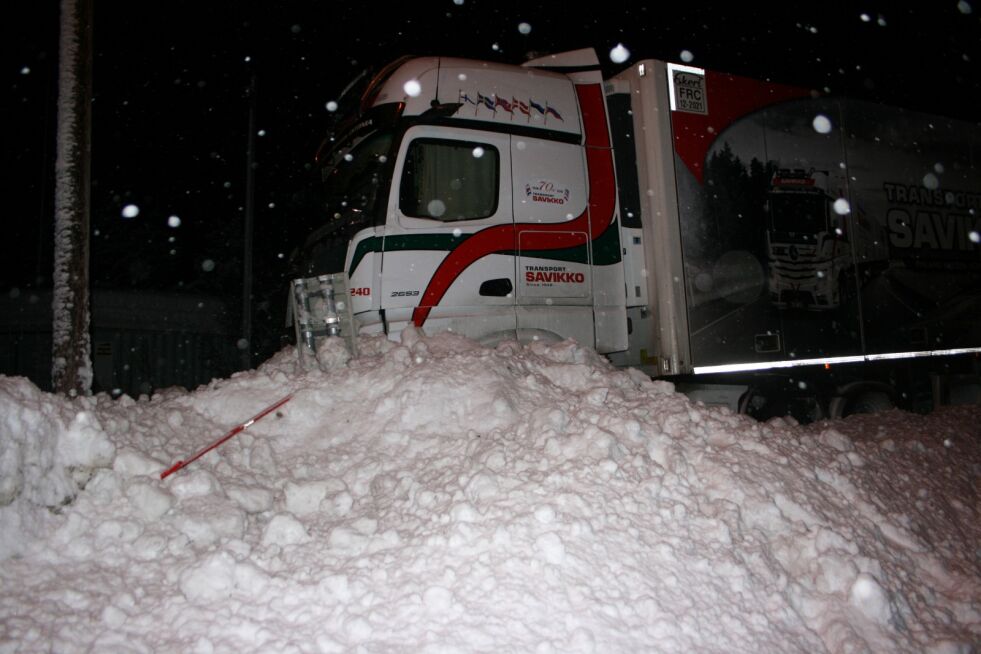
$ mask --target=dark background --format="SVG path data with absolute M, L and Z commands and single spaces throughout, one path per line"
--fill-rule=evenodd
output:
M 778 3 L 668 3 L 606 2 L 579 11 L 570 3 L 443 0 L 428 2 L 256 2 L 214 1 L 151 3 L 95 0 L 91 272 L 93 288 L 214 296 L 228 300 L 222 314 L 233 339 L 241 317 L 243 238 L 250 79 L 256 78 L 256 129 L 253 365 L 281 348 L 289 255 L 319 219 L 312 197 L 316 179 L 310 163 L 330 121 L 326 106 L 358 72 L 405 54 L 462 56 L 519 64 L 531 55 L 594 46 L 609 75 L 644 57 L 680 61 L 683 49 L 692 52 L 694 65 L 976 121 L 981 117 L 974 99 L 981 90 L 981 2 L 861 3 L 844 2 Z M 19 300 L 50 288 L 52 263 L 53 163 L 56 110 L 59 2 L 47 1 L 6 5 L 0 36 L 4 44 L 2 101 L 4 202 L 0 204 L 5 234 L 0 241 L 0 295 Z M 613 64 L 607 53 L 620 42 L 632 53 L 627 64 Z M 131 203 L 139 206 L 139 216 L 124 219 L 121 209 Z M 179 216 L 179 227 L 168 226 L 169 216 Z

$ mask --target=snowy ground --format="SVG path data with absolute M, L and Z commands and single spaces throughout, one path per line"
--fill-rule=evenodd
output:
M 25 379 L 0 377 L 0 652 L 809 652 L 976 652 L 981 642 L 981 564 L 978 475 L 981 470 L 981 407 L 949 407 L 927 418 L 895 412 L 805 427 L 777 421 L 762 425 L 722 410 L 694 407 L 668 385 L 617 369 L 573 343 L 487 350 L 448 334 L 427 338 L 407 331 L 401 344 L 366 338 L 362 358 L 346 363 L 341 351 L 327 351 L 328 371 L 301 372 L 288 349 L 260 368 L 188 393 L 176 390 L 138 401 L 101 396 L 70 401 L 39 391 Z M 290 402 L 188 467 L 161 481 L 162 471 L 291 392 Z

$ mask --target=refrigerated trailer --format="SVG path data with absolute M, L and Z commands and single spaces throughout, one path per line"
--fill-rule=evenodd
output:
M 342 99 L 338 123 L 317 154 L 323 178 L 323 221 L 299 250 L 295 300 L 298 344 L 311 349 L 324 329 L 323 303 L 305 293 L 317 277 L 316 294 L 339 299 L 344 321 L 330 313 L 330 331 L 354 341 L 359 334 L 396 334 L 410 324 L 426 331 L 451 330 L 481 341 L 575 338 L 620 364 L 671 380 L 695 398 L 761 416 L 788 413 L 809 419 L 898 404 L 914 408 L 976 392 L 981 348 L 981 129 L 975 124 L 856 100 L 820 96 L 806 89 L 654 60 L 641 61 L 605 80 L 592 49 L 537 58 L 520 66 L 445 57 L 400 58 L 363 83 L 354 100 Z

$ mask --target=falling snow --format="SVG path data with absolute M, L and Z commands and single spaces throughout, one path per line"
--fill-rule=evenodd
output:
M 421 92 L 421 87 L 420 83 L 416 80 L 408 80 L 404 85 L 404 90 L 406 94 L 410 97 L 418 97 Z
M 609 53 L 610 60 L 614 63 L 621 64 L 626 62 L 630 56 L 629 50 L 622 44 L 617 44 Z
M 827 134 L 831 132 L 832 128 L 832 124 L 829 118 L 819 113 L 813 120 L 812 125 L 815 131 L 821 134 Z

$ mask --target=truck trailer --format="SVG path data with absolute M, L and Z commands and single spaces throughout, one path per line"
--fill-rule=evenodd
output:
M 640 61 L 604 80 L 595 52 L 587 49 L 540 57 L 519 66 L 447 57 L 405 57 L 351 84 L 339 104 L 338 121 L 316 155 L 323 181 L 323 220 L 298 251 L 292 306 L 299 348 L 313 348 L 322 334 L 343 335 L 355 347 L 358 334 L 397 334 L 410 324 L 427 332 L 450 330 L 489 344 L 506 339 L 573 339 L 607 356 L 612 363 L 672 381 L 693 398 L 764 418 L 789 414 L 806 421 L 897 405 L 918 411 L 944 401 L 977 401 L 981 339 L 981 128 L 976 124 L 858 100 L 823 96 L 808 89 L 655 60 Z

